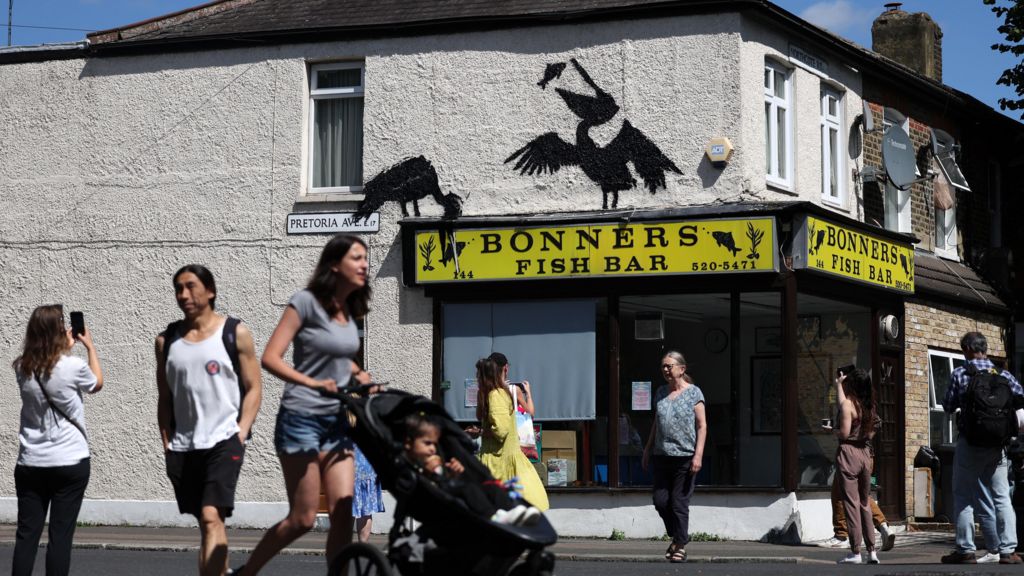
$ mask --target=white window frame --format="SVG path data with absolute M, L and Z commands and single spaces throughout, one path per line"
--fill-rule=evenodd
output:
M 307 177 L 306 196 L 321 196 L 325 194 L 358 194 L 364 189 L 362 185 L 353 186 L 313 187 L 314 178 L 315 146 L 315 123 L 316 101 L 323 99 L 350 98 L 363 98 L 365 94 L 365 63 L 361 61 L 350 61 L 318 64 L 314 64 L 309 67 L 309 102 L 307 136 Z M 317 72 L 328 70 L 349 70 L 360 69 L 360 82 L 358 87 L 322 88 L 317 87 L 318 76 Z
M 941 403 L 942 398 L 937 397 L 932 366 L 932 357 L 947 358 L 950 375 L 956 367 L 953 361 L 959 361 L 962 365 L 965 361 L 963 354 L 939 350 L 928 349 L 928 356 L 929 410 L 929 421 L 928 425 L 929 435 L 929 445 L 935 445 L 934 439 L 931 438 L 931 419 L 933 414 L 946 413 Z M 956 431 L 955 415 L 946 415 L 943 428 L 943 437 L 939 443 L 955 443 L 956 439 L 954 435 Z
M 957 205 L 956 196 L 958 191 L 970 192 L 970 188 L 958 183 L 955 178 L 950 177 L 946 166 L 936 158 L 936 163 L 952 189 L 954 206 L 947 210 L 942 210 L 936 207 L 934 211 L 934 253 L 938 256 L 948 259 L 959 261 L 957 238 L 958 234 L 956 218 Z M 932 132 L 938 146 L 943 152 L 954 149 L 955 141 L 950 135 L 941 130 L 933 129 Z M 966 182 L 953 158 L 953 167 L 957 172 L 956 176 L 964 182 Z
M 769 119 L 765 125 L 766 143 L 766 183 L 791 191 L 793 187 L 795 166 L 793 144 L 794 109 L 792 105 L 793 93 L 792 69 L 778 62 L 766 58 L 764 65 L 764 83 L 763 88 L 765 103 L 769 108 Z M 775 73 L 782 74 L 784 81 L 784 97 L 780 98 L 775 95 Z M 785 112 L 785 134 L 779 136 L 777 122 L 773 121 L 781 110 Z M 778 147 L 780 143 L 785 147 L 785 153 L 781 159 L 786 165 L 778 166 L 779 159 Z M 784 172 L 785 176 L 779 176 Z
M 884 227 L 889 230 L 904 233 L 912 233 L 912 212 L 911 189 L 901 190 L 892 184 L 890 180 L 886 177 L 884 195 Z M 899 125 L 903 131 L 909 135 L 909 119 L 896 110 L 886 107 L 883 114 L 883 132 L 893 125 Z M 915 165 L 915 175 L 920 178 L 920 170 Z
M 846 207 L 846 180 L 845 176 L 846 158 L 846 140 L 844 130 L 844 93 L 840 90 L 823 83 L 821 87 L 820 106 L 821 143 L 822 153 L 822 198 L 824 203 L 842 208 Z M 836 144 L 835 149 L 830 151 L 828 144 L 830 132 L 834 130 L 836 134 Z M 829 113 L 829 103 L 831 99 L 835 104 L 835 114 Z M 836 174 L 832 174 L 830 168 L 834 159 L 836 167 Z M 834 177 L 835 195 L 831 194 Z M 833 152 L 837 158 L 832 157 Z

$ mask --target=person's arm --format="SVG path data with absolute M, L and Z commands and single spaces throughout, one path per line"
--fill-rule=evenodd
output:
M 651 452 L 655 438 L 657 426 L 657 410 L 653 411 L 654 418 L 653 418 L 648 438 L 643 450 L 641 464 L 644 471 L 648 470 Z
M 261 368 L 255 354 L 255 347 L 251 333 L 245 325 L 239 324 L 236 329 L 237 341 L 241 374 L 238 375 L 245 392 L 242 404 L 240 408 L 239 429 L 239 438 L 244 442 L 248 437 L 261 405 L 262 395 Z
M 451 476 L 457 476 L 462 474 L 465 470 L 464 466 L 455 458 L 453 457 L 445 464 L 445 468 L 449 471 Z
M 360 384 L 368 384 L 373 381 L 370 373 L 362 369 L 353 359 L 351 362 L 351 376 Z M 376 386 L 369 390 L 369 393 L 374 394 L 379 391 L 379 387 Z
M 702 467 L 702 459 L 707 433 L 707 427 L 705 411 L 705 403 L 702 401 L 694 406 L 696 434 L 696 442 L 694 454 L 691 463 L 690 469 L 693 474 L 699 472 Z
M 517 395 L 517 402 L 532 418 L 534 415 L 534 407 L 533 396 L 531 391 L 529 382 L 525 380 L 522 383 L 522 388 Z
M 158 393 L 157 417 L 163 448 L 165 452 L 169 449 L 170 440 L 174 433 L 173 424 L 173 406 L 169 387 L 167 383 L 163 352 L 165 341 L 164 334 L 159 334 L 156 339 L 155 343 L 156 365 L 156 378 Z
M 836 437 L 840 440 L 845 440 L 849 438 L 852 426 L 852 422 L 854 415 L 854 408 L 852 402 L 845 400 L 840 406 L 839 415 L 839 421 L 835 431 Z
M 96 385 L 88 392 L 91 394 L 98 392 L 103 388 L 104 381 L 100 363 L 98 357 L 93 341 L 91 337 L 91 332 L 86 328 L 83 332 L 75 337 L 86 348 L 88 358 L 87 362 L 89 367 L 96 379 Z
M 945 394 L 941 401 L 944 412 L 949 415 L 953 415 L 959 407 L 959 374 L 963 371 L 958 368 L 954 370 L 950 376 L 949 383 Z
M 321 389 L 331 392 L 337 392 L 337 383 L 332 379 L 317 380 L 300 372 L 284 360 L 284 354 L 301 327 L 301 319 L 295 308 L 290 305 L 284 311 L 280 320 L 269 340 L 262 356 L 262 367 L 275 376 L 284 381 L 316 389 Z
M 846 400 L 845 393 L 843 387 L 843 383 L 848 375 L 842 374 L 835 379 L 837 391 L 837 403 L 841 406 Z

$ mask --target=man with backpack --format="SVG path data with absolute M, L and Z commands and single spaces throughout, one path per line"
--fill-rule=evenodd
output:
M 200 527 L 199 576 L 222 576 L 227 572 L 228 548 L 225 519 L 233 513 L 235 489 L 243 461 L 245 445 L 261 403 L 261 372 L 251 333 L 236 319 L 215 313 L 216 288 L 212 273 L 201 265 L 187 265 L 173 276 L 176 300 L 185 317 L 171 324 L 156 339 L 158 402 L 158 421 L 165 453 L 167 473 L 172 484 L 180 513 L 195 515 Z
M 1010 497 L 1006 447 L 1018 431 L 1015 409 L 1024 404 L 1024 390 L 1008 371 L 999 371 L 988 358 L 986 337 L 978 332 L 967 332 L 960 341 L 966 362 L 951 373 L 949 387 L 942 402 L 944 410 L 950 415 L 959 409 L 958 422 L 959 433 L 954 458 L 953 481 L 954 511 L 956 522 L 956 549 L 941 559 L 944 564 L 965 564 L 996 562 L 1003 564 L 1021 564 L 1022 560 L 1015 552 L 1017 543 L 1016 520 Z M 974 532 L 975 513 L 982 528 L 988 553 L 980 558 L 975 555 Z

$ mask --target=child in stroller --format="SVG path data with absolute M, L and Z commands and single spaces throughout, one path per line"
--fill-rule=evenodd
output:
M 451 457 L 446 463 L 438 453 L 442 425 L 435 417 L 422 413 L 412 413 L 405 418 L 406 437 L 404 444 L 406 458 L 423 474 L 439 484 L 443 489 L 461 499 L 470 510 L 500 524 L 531 525 L 536 523 L 542 513 L 535 507 L 516 503 L 509 494 L 509 488 L 499 481 L 491 479 L 478 484 L 461 478 L 465 468 L 457 458 Z

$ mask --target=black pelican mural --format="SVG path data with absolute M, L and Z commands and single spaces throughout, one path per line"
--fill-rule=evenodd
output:
M 611 209 L 617 206 L 619 192 L 634 188 L 636 184 L 627 164 L 632 161 L 634 169 L 652 194 L 666 186 L 665 175 L 666 171 L 682 174 L 676 165 L 652 142 L 639 130 L 635 128 L 626 119 L 616 137 L 605 147 L 599 147 L 589 135 L 589 129 L 610 121 L 620 110 L 614 98 L 597 85 L 576 59 L 570 59 L 571 63 L 583 79 L 595 92 L 594 96 L 573 93 L 559 88 L 554 88 L 572 112 L 582 120 L 576 128 L 576 145 L 565 142 L 554 131 L 543 134 L 516 151 L 505 160 L 506 164 L 516 159 L 514 169 L 525 175 L 557 171 L 564 166 L 578 166 L 589 178 L 600 186 L 603 193 L 603 208 L 607 209 L 611 195 Z M 563 63 L 547 64 L 543 78 L 538 84 L 543 90 L 550 81 L 559 77 L 566 67 Z
M 437 174 L 431 163 L 422 156 L 408 158 L 380 173 L 367 182 L 363 189 L 364 198 L 354 214 L 354 219 L 362 219 L 379 209 L 386 201 L 400 202 L 403 216 L 408 216 L 407 203 L 412 201 L 415 216 L 420 216 L 418 200 L 431 197 L 443 208 L 445 218 L 456 218 L 461 215 L 462 198 L 454 194 L 442 194 L 438 182 Z

